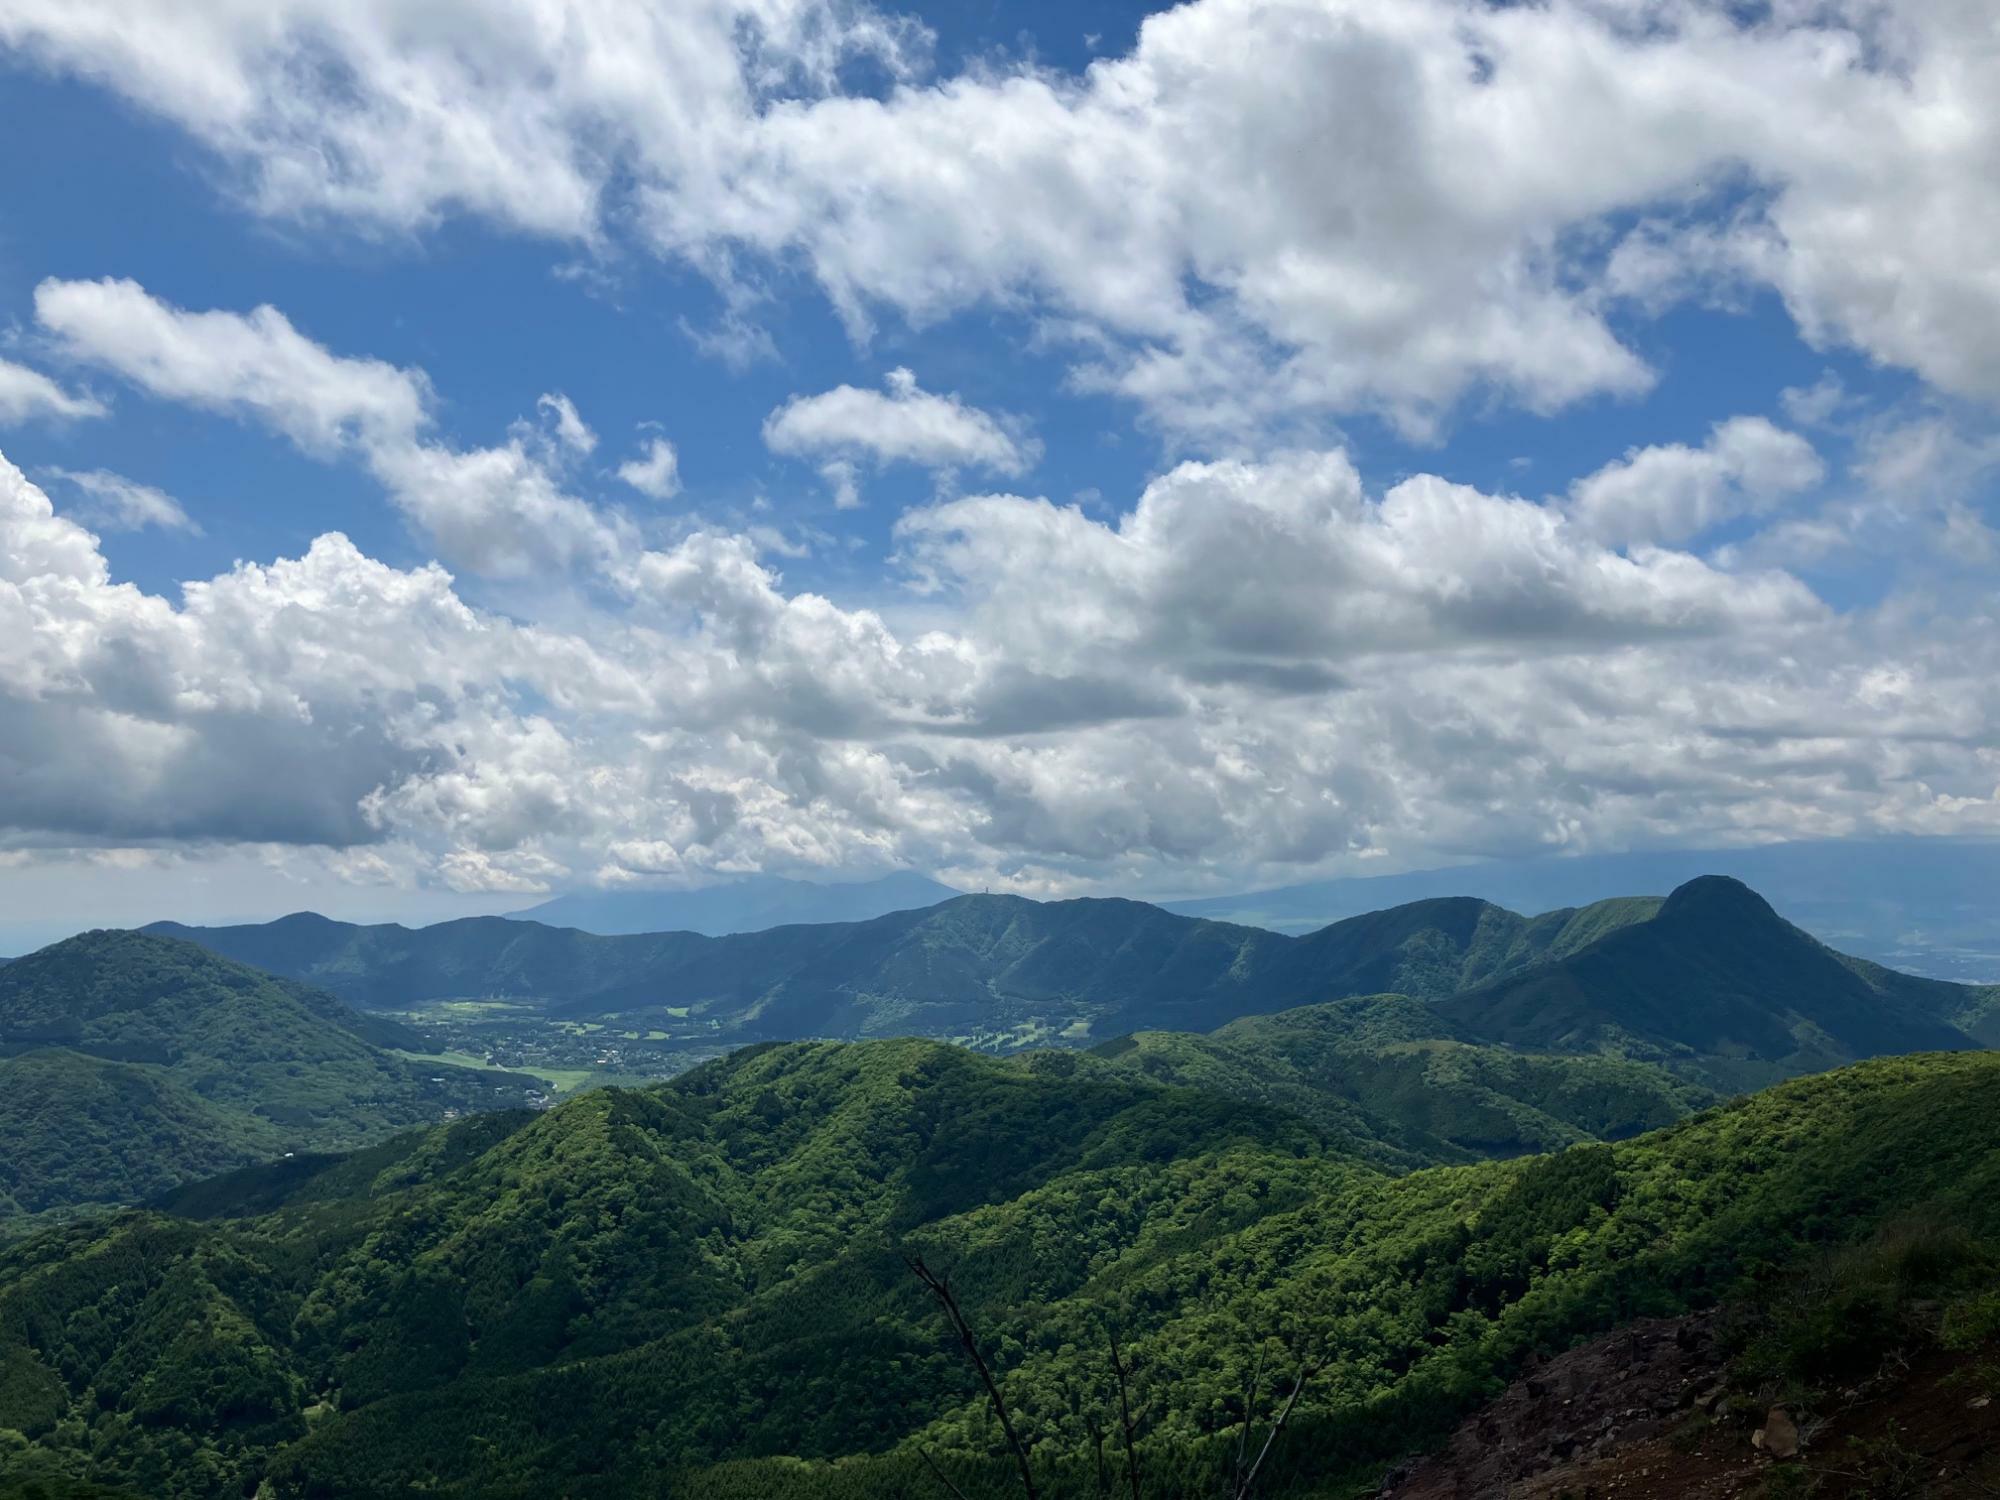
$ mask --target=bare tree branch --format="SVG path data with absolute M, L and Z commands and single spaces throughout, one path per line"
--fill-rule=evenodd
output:
M 1230 1482 L 1230 1494 L 1235 1495 L 1241 1485 L 1251 1428 L 1254 1421 L 1255 1407 L 1265 1350 L 1265 1344 L 1260 1340 L 1245 1395 L 1242 1426 L 1236 1451 L 1233 1461 Z
M 1285 1427 L 1306 1385 L 1321 1367 L 1319 1362 L 1311 1362 L 1301 1366 L 1295 1385 L 1250 1469 L 1235 1492 L 1234 1500 L 1248 1500 L 1258 1475 L 1275 1442 Z
M 1097 1484 L 1097 1493 L 1102 1497 L 1110 1497 L 1112 1488 L 1104 1453 L 1104 1429 L 1094 1414 L 1086 1414 L 1085 1421 L 1093 1446 Z
M 1135 1431 L 1129 1403 L 1128 1380 L 1129 1370 L 1123 1361 L 1115 1330 L 1106 1328 L 1112 1363 L 1118 1385 L 1122 1428 L 1130 1496 L 1130 1500 L 1142 1500 L 1135 1445 Z
M 1026 1448 L 1016 1431 L 996 1380 L 978 1348 L 976 1339 L 958 1304 L 947 1277 L 932 1271 L 919 1255 L 905 1255 L 905 1264 L 941 1305 L 961 1345 L 982 1380 L 991 1407 L 997 1417 L 1016 1462 L 1027 1500 L 1040 1500 Z
M 928 1448 L 920 1446 L 918 1450 L 933 1474 L 957 1500 L 968 1500 L 963 1491 L 943 1472 Z

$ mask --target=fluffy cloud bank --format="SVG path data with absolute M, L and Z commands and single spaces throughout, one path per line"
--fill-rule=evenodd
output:
M 1827 472 L 1811 441 L 1755 415 L 1639 448 L 1542 504 L 1421 473 L 1375 491 L 1323 440 L 1283 452 L 1269 434 L 1320 431 L 1297 418 L 1368 410 L 1424 434 L 1471 396 L 1545 410 L 1653 380 L 1633 330 L 1675 301 L 1775 292 L 1810 342 L 1854 347 L 1974 402 L 2000 397 L 2000 56 L 1981 0 L 1728 5 L 1697 0 L 1197 0 L 1147 20 L 1130 51 L 1074 75 L 1004 58 L 936 77 L 922 28 L 849 0 L 492 0 L 470 26 L 399 0 L 165 8 L 150 0 L 0 0 L 0 48 L 114 90 L 204 141 L 253 213 L 405 233 L 468 214 L 588 255 L 638 246 L 703 273 L 728 293 L 717 350 L 773 351 L 755 319 L 761 280 L 801 273 L 862 340 L 876 323 L 995 309 L 1068 357 L 1071 386 L 1136 401 L 1188 451 L 1248 456 L 1173 466 L 1109 518 L 1022 494 L 939 498 L 896 523 L 897 589 L 869 609 L 788 582 L 761 536 L 613 505 L 590 495 L 597 434 L 557 392 L 487 447 L 447 441 L 424 373 L 326 345 L 273 308 L 187 310 L 124 280 L 46 280 L 35 293 L 35 347 L 160 399 L 227 415 L 372 476 L 443 565 L 396 570 L 329 534 L 299 557 L 239 565 L 170 599 L 116 580 L 94 538 L 0 460 L 0 848 L 288 846 L 349 877 L 523 893 L 561 881 L 909 864 L 1038 890 L 1138 883 L 1196 869 L 1278 879 L 1383 854 L 1401 862 L 1559 846 L 2000 829 L 2000 638 L 1990 583 L 1839 612 L 1780 564 L 1897 533 L 1922 509 L 1964 560 L 1992 556 L 1993 536 L 1960 492 L 1997 460 L 1941 417 L 1865 436 L 1843 508 L 1796 516 Z M 853 500 L 872 466 L 906 462 L 1018 485 L 1038 460 L 1022 429 L 896 372 L 882 391 L 844 384 L 777 408 L 765 436 Z M 101 416 L 99 397 L 0 361 L 0 421 Z M 580 582 L 550 625 L 482 608 L 471 577 Z M 654 502 L 676 495 L 679 453 L 651 436 L 609 473 Z M 172 525 L 165 503 L 82 466 L 116 516 Z M 1817 436 L 1842 395 L 1800 392 L 1789 420 Z
M 1822 481 L 1826 469 L 1809 442 L 1758 417 L 1739 417 L 1717 424 L 1701 449 L 1680 444 L 1647 446 L 1581 480 L 1571 490 L 1573 514 L 1585 530 L 1613 543 L 1680 542 L 1703 534 L 1725 521 L 1770 510 Z
M 1044 889 L 1163 877 L 1195 866 L 1264 873 L 1336 865 L 1372 851 L 1404 858 L 1661 839 L 2000 828 L 2000 671 L 1992 620 L 1835 616 L 1791 576 L 1722 571 L 1684 551 L 1608 548 L 1559 509 L 1418 476 L 1372 496 L 1340 453 L 1294 453 L 1259 463 L 1186 464 L 1161 477 L 1114 523 L 1029 497 L 966 497 L 908 513 L 898 543 L 924 626 L 788 588 L 744 536 L 706 530 L 622 557 L 630 595 L 617 612 L 555 630 L 509 620 L 468 605 L 442 569 L 393 570 L 329 534 L 303 555 L 189 584 L 179 605 L 116 581 L 94 543 L 13 466 L 0 464 L 0 822 L 13 847 L 228 843 L 310 846 L 351 879 L 420 879 L 459 889 L 529 891 L 563 880 L 912 864 Z
M 1983 0 L 1731 6 L 1719 0 L 1567 0 L 1507 7 L 1466 0 L 1199 0 L 1147 19 L 1131 51 L 1074 75 L 997 61 L 956 77 L 929 74 L 923 28 L 855 0 L 699 0 L 664 13 L 640 0 L 503 0 L 480 8 L 477 27 L 441 26 L 427 5 L 292 0 L 184 14 L 138 0 L 0 0 L 0 43 L 47 67 L 94 79 L 178 124 L 218 152 L 254 211 L 411 231 L 461 213 L 588 247 L 628 233 L 728 284 L 758 259 L 805 266 L 857 332 L 885 313 L 922 321 L 982 303 L 1030 312 L 1046 337 L 1077 339 L 1076 380 L 1129 395 L 1179 431 L 1242 430 L 1285 413 L 1374 407 L 1417 429 L 1482 387 L 1536 409 L 1645 386 L 1652 376 L 1617 321 L 1735 283 L 1774 288 L 1811 341 L 1853 346 L 1964 395 L 2000 397 L 2000 294 L 1987 265 L 2000 229 L 2000 57 Z M 854 59 L 890 86 L 864 97 L 841 92 Z

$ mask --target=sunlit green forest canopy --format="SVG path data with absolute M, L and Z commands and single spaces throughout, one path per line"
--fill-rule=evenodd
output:
M 544 1115 L 487 1115 L 344 1157 L 243 1173 L 109 1223 L 40 1235 L 0 1259 L 0 1427 L 14 1431 L 13 1471 L 124 1485 L 149 1496 L 388 1494 L 416 1484 L 447 1494 L 920 1495 L 938 1493 L 921 1446 L 971 1494 L 1006 1494 L 1010 1475 L 987 1404 L 902 1255 L 948 1268 L 1052 1493 L 1092 1494 L 1090 1426 L 1108 1419 L 1107 1331 L 1124 1340 L 1150 1494 L 1208 1493 L 1240 1428 L 1248 1367 L 1325 1360 L 1268 1471 L 1270 1493 L 1337 1494 L 1465 1410 L 1529 1354 L 1632 1316 L 1714 1297 L 1899 1214 L 1944 1214 L 1984 1235 L 2000 1227 L 2000 1058 L 1978 1053 L 1885 1060 L 1780 1087 L 1635 1140 L 1519 1160 L 1391 1175 L 1358 1161 L 1297 1115 L 1205 1091 L 1163 1089 L 1091 1056 L 985 1057 L 932 1042 L 755 1048 L 651 1090 L 594 1092 Z

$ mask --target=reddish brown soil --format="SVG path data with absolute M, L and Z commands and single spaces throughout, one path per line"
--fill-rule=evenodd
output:
M 1538 1365 L 1458 1430 L 1444 1450 L 1391 1475 L 1380 1493 L 1395 1500 L 1607 1500 L 1613 1497 L 1708 1500 L 1734 1496 L 1841 1500 L 2000 1500 L 2000 1399 L 1992 1350 L 1978 1356 L 1933 1352 L 1889 1368 L 1865 1386 L 1837 1394 L 1815 1411 L 1793 1411 L 1806 1443 L 1798 1458 L 1777 1461 L 1753 1445 L 1753 1433 L 1764 1422 L 1764 1403 L 1727 1392 L 1711 1314 L 1686 1319 L 1645 1321 Z

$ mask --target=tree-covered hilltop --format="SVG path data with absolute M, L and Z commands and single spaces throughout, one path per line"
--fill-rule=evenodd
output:
M 198 1177 L 297 1150 L 341 1150 L 413 1125 L 438 1121 L 447 1109 L 484 1109 L 522 1102 L 519 1077 L 402 1058 L 388 1048 L 424 1045 L 416 1034 L 382 1017 L 362 1015 L 331 995 L 233 963 L 191 944 L 131 932 L 101 931 L 64 941 L 0 968 L 0 1139 L 0 1220 L 92 1203 L 130 1202 Z
M 1096 1494 L 1092 1431 L 1116 1431 L 1106 1332 L 1121 1337 L 1148 1496 L 1212 1495 L 1235 1450 L 1251 1368 L 1262 1359 L 1261 1422 L 1303 1363 L 1316 1367 L 1260 1494 L 1341 1495 L 1446 1426 L 1536 1350 L 1757 1281 L 1801 1255 L 1917 1210 L 1991 1237 L 2000 1222 L 2000 1057 L 1976 1053 L 1897 1058 L 1788 1084 L 1635 1140 L 1519 1160 L 1388 1175 L 1332 1150 L 1296 1116 L 1198 1090 L 1164 1089 L 1087 1055 L 988 1057 L 929 1042 L 755 1048 L 646 1091 L 599 1090 L 546 1113 L 464 1121 L 343 1158 L 258 1169 L 168 1200 L 197 1220 L 157 1210 L 45 1233 L 0 1255 L 0 1430 L 10 1472 L 126 1486 L 147 1496 L 332 1495 L 843 1497 L 942 1495 L 933 1460 L 970 1496 L 1010 1494 L 1013 1472 L 979 1385 L 903 1256 L 949 1274 L 1050 1497 Z
M 1303 938 L 1174 915 L 1141 902 L 1091 899 L 1047 903 L 991 895 L 964 897 L 863 922 L 794 926 L 718 938 L 676 932 L 607 937 L 502 918 L 467 919 L 420 929 L 342 924 L 306 913 L 259 926 L 199 929 L 163 924 L 149 930 L 188 938 L 236 960 L 326 987 L 360 1005 L 393 1006 L 440 998 L 494 996 L 536 999 L 563 1015 L 670 1010 L 744 1040 L 889 1034 L 1101 1037 L 1143 1027 L 1209 1028 L 1235 1017 L 1346 995 L 1392 991 L 1434 999 L 1567 952 L 1622 922 L 1644 919 L 1656 901 L 1615 902 L 1528 918 L 1470 899 L 1429 901 L 1349 920 Z
M 1472 1041 L 1434 1006 L 1399 994 L 1347 999 L 1234 1021 L 1212 1033 L 1142 1032 L 1101 1045 L 1092 1055 L 1159 1082 L 1200 1088 L 1281 1106 L 1318 1124 L 1359 1154 L 1386 1167 L 1429 1165 L 1537 1153 L 1591 1140 L 1618 1140 L 1671 1124 L 1716 1099 L 1712 1092 L 1655 1066 L 1608 1057 L 1537 1054 Z
M 361 1013 L 326 992 L 217 958 L 197 945 L 152 935 L 101 929 L 49 946 L 0 968 L 0 1036 L 8 1044 L 66 1045 L 96 1055 L 167 1064 L 217 1054 L 227 1046 L 256 1050 L 311 1032 L 322 1045 L 353 1049 L 353 1042 L 379 1047 L 422 1049 L 420 1035 L 387 1018 Z
M 1909 976 L 1836 953 L 1780 918 L 1756 892 L 1727 877 L 1703 877 L 1679 887 L 1649 920 L 1628 924 L 1565 956 L 1456 995 L 1438 1006 L 1444 1018 L 1481 1039 L 1545 1051 L 1602 1052 L 1669 1062 L 1728 1087 L 1748 1087 L 1870 1056 L 1975 1046 L 1993 1039 L 1991 991 Z

